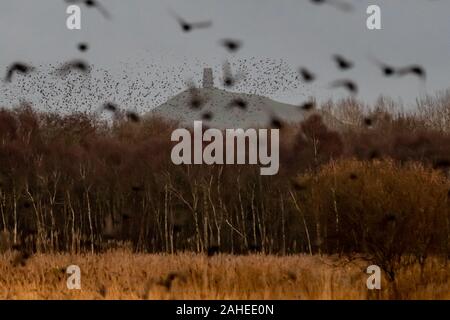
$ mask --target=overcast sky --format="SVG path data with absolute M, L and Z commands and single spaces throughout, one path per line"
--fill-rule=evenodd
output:
M 424 94 L 446 89 L 450 86 L 450 0 L 347 0 L 356 6 L 352 13 L 342 12 L 330 6 L 318 6 L 304 0 L 100 0 L 110 12 L 112 19 L 107 21 L 96 11 L 82 6 L 82 31 L 71 31 L 66 28 L 66 3 L 62 0 L 0 0 L 0 69 L 5 70 L 8 64 L 18 60 L 38 64 L 62 62 L 74 58 L 82 57 L 97 67 L 108 70 L 115 74 L 137 74 L 141 65 L 146 67 L 148 81 L 158 81 L 163 71 L 166 80 L 192 77 L 197 78 L 202 67 L 209 65 L 220 71 L 222 62 L 227 58 L 234 62 L 246 59 L 248 64 L 263 59 L 272 60 L 295 71 L 300 66 L 306 66 L 318 75 L 318 81 L 311 85 L 286 84 L 274 90 L 258 90 L 256 81 L 266 79 L 272 67 L 261 66 L 254 70 L 253 80 L 239 85 L 239 90 L 264 94 L 285 102 L 299 102 L 306 96 L 315 95 L 321 98 L 338 98 L 346 95 L 344 91 L 328 89 L 329 82 L 338 78 L 353 78 L 360 84 L 359 98 L 371 103 L 381 94 L 402 99 L 407 103 Z M 426 68 L 428 77 L 425 86 L 414 77 L 385 79 L 372 61 L 372 57 L 393 65 L 421 64 Z M 171 9 L 187 20 L 213 20 L 212 28 L 184 34 L 170 14 Z M 370 31 L 366 28 L 366 9 L 369 4 L 378 4 L 382 10 L 382 30 Z M 230 57 L 218 43 L 219 39 L 227 37 L 241 39 L 245 45 L 238 54 Z M 175 80 L 172 88 L 155 86 L 146 104 L 153 106 L 162 101 L 153 99 L 157 96 L 164 99 L 181 89 Z M 336 52 L 355 61 L 355 69 L 344 72 L 338 71 L 330 58 Z M 91 46 L 89 52 L 81 54 L 76 49 L 76 43 L 86 40 Z M 280 72 L 272 72 L 270 82 L 280 77 Z M 11 95 L 4 94 L 1 103 L 8 103 Z M 33 100 L 25 94 L 23 99 Z M 180 68 L 184 64 L 190 68 Z

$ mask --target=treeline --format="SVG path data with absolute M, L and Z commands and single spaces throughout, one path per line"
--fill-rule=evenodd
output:
M 338 108 L 350 108 L 352 121 L 341 117 L 339 129 L 327 124 L 327 108 L 314 112 L 301 124 L 284 124 L 281 130 L 280 171 L 277 176 L 260 176 L 258 166 L 174 166 L 170 159 L 171 148 L 170 135 L 177 125 L 153 118 L 136 122 L 118 119 L 111 125 L 95 116 L 83 114 L 63 115 L 39 113 L 28 107 L 0 111 L 0 251 L 15 245 L 31 252 L 98 252 L 125 243 L 137 251 L 174 253 L 180 251 L 246 253 L 254 251 L 277 254 L 310 253 L 356 253 L 375 255 L 394 263 L 406 255 L 420 261 L 431 254 L 450 255 L 450 202 L 448 172 L 450 165 L 450 133 L 443 128 L 435 128 L 420 115 L 396 113 L 380 107 L 371 111 L 355 108 L 356 101 L 347 101 Z

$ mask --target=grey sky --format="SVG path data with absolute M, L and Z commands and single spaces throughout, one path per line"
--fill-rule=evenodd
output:
M 79 57 L 83 57 L 94 65 L 118 74 L 139 72 L 129 65 L 142 65 L 157 64 L 160 70 L 168 69 L 169 77 L 199 77 L 192 70 L 209 65 L 220 71 L 222 61 L 228 58 L 232 61 L 246 58 L 282 60 L 294 70 L 300 66 L 306 66 L 318 75 L 318 81 L 312 85 L 285 87 L 265 94 L 284 102 L 298 103 L 306 96 L 315 95 L 321 98 L 336 98 L 345 96 L 345 92 L 328 89 L 328 83 L 332 80 L 343 77 L 355 79 L 360 85 L 359 98 L 371 103 L 381 94 L 403 99 L 406 103 L 413 101 L 417 96 L 450 88 L 450 1 L 440 0 L 347 0 L 355 5 L 356 10 L 351 13 L 341 12 L 330 6 L 316 6 L 305 0 L 102 0 L 112 15 L 112 21 L 105 20 L 96 10 L 88 10 L 83 6 L 82 31 L 68 31 L 65 25 L 67 4 L 62 0 L 2 0 L 0 4 L 0 67 L 3 71 L 10 62 L 20 60 L 41 64 L 60 62 Z M 371 61 L 370 55 L 392 65 L 422 64 L 427 70 L 428 78 L 425 87 L 414 76 L 400 79 L 385 79 Z M 213 28 L 185 34 L 181 32 L 176 22 L 169 14 L 169 8 L 188 20 L 213 20 Z M 370 31 L 366 29 L 366 9 L 369 4 L 381 5 L 383 31 Z M 232 58 L 218 44 L 218 40 L 225 37 L 241 39 L 244 43 L 243 49 Z M 352 71 L 341 72 L 336 69 L 329 56 L 339 53 L 355 61 L 356 67 Z M 75 46 L 80 40 L 91 44 L 91 50 L 85 54 L 78 53 Z M 158 88 L 164 98 L 180 90 L 179 86 L 170 89 Z M 255 84 L 253 80 L 247 89 L 244 83 L 238 90 L 251 91 Z M 181 64 L 192 65 L 187 69 L 176 69 Z M 158 81 L 159 77 L 156 71 L 152 80 Z M 145 102 L 152 107 L 155 102 L 150 100 Z M 152 78 L 150 66 L 147 77 Z

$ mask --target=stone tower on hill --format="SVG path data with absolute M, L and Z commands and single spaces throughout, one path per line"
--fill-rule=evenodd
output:
M 203 85 L 195 90 L 195 97 L 199 99 L 203 102 L 201 108 L 192 108 L 193 95 L 193 91 L 190 87 L 170 98 L 164 103 L 152 110 L 149 115 L 156 116 L 175 121 L 180 127 L 192 127 L 194 121 L 200 120 L 205 121 L 210 128 L 226 129 L 231 128 L 267 128 L 272 126 L 272 119 L 274 115 L 281 120 L 290 123 L 298 123 L 304 120 L 312 114 L 317 114 L 321 115 L 324 122 L 330 129 L 339 130 L 342 128 L 342 123 L 329 114 L 320 110 L 314 110 L 306 111 L 301 109 L 296 105 L 292 105 L 275 101 L 267 97 L 240 92 L 233 92 L 214 87 L 213 68 L 205 68 L 203 71 Z M 242 109 L 235 106 L 236 101 L 245 101 L 246 108 Z M 214 116 L 207 121 L 203 118 L 205 111 Z

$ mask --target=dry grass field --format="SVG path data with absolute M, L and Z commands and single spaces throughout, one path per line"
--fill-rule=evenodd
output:
M 10 262 L 14 260 L 14 253 L 6 253 L 0 257 L 0 299 L 7 299 L 450 299 L 450 268 L 437 259 L 431 259 L 421 272 L 419 266 L 415 265 L 401 272 L 396 280 L 397 292 L 393 291 L 393 284 L 382 278 L 382 289 L 377 292 L 366 290 L 366 283 L 368 262 L 358 259 L 302 255 L 283 256 L 251 255 L 246 256 L 220 255 L 209 257 L 205 255 L 185 253 L 172 255 L 134 254 L 127 250 L 118 250 L 98 255 L 40 254 L 32 256 L 25 265 L 15 266 Z M 68 290 L 66 286 L 67 275 L 64 268 L 74 263 L 81 268 L 81 290 Z

